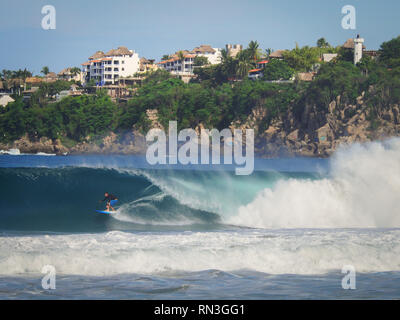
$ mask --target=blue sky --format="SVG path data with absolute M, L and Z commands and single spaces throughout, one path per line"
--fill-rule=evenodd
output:
M 49 66 L 51 71 L 58 72 L 65 67 L 78 66 L 97 50 L 105 51 L 123 45 L 138 52 L 140 56 L 159 60 L 162 55 L 182 49 L 191 49 L 201 44 L 209 44 L 215 47 L 223 47 L 228 43 L 240 43 L 246 45 L 252 40 L 257 40 L 262 48 L 283 49 L 294 48 L 296 41 L 300 45 L 314 45 L 319 37 L 324 37 L 333 45 L 343 44 L 347 39 L 359 33 L 366 39 L 367 49 L 378 49 L 381 43 L 400 35 L 400 1 L 395 0 L 249 0 L 109 0 L 1 0 L 0 11 L 0 69 L 10 69 L 27 68 L 37 74 L 44 65 Z M 44 5 L 54 5 L 57 13 L 57 30 L 42 30 L 41 25 L 42 15 L 41 10 Z M 342 15 L 341 10 L 344 5 L 353 5 L 357 11 L 357 30 L 344 30 L 341 26 Z

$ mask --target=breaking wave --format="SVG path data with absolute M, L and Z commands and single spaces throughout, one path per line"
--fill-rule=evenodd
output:
M 293 172 L 255 172 L 251 177 L 235 176 L 233 172 L 219 171 L 168 170 L 144 170 L 69 167 L 61 168 L 0 168 L 0 211 L 1 221 L 0 230 L 17 230 L 68 232 L 100 232 L 116 230 L 128 230 L 135 225 L 169 226 L 200 225 L 212 227 L 218 224 L 257 228 L 368 228 L 372 227 L 385 228 L 400 227 L 400 215 L 397 210 L 400 191 L 400 138 L 387 141 L 356 145 L 339 150 L 332 159 L 329 172 L 325 174 Z M 101 208 L 98 203 L 105 191 L 117 194 L 121 205 L 113 217 L 101 217 L 93 211 Z
M 320 179 L 295 179 L 281 180 L 272 188 L 267 188 L 260 192 L 254 200 L 248 204 L 240 207 L 237 214 L 228 221 L 232 223 L 245 226 L 261 228 L 385 228 L 400 227 L 399 201 L 400 189 L 400 139 L 393 139 L 383 142 L 377 142 L 365 144 L 358 144 L 339 150 L 331 160 L 331 169 L 329 175 Z

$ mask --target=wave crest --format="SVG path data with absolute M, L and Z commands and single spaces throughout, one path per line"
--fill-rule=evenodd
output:
M 385 228 L 400 227 L 400 216 L 398 212 L 400 189 L 400 139 L 392 139 L 387 141 L 353 145 L 339 150 L 332 159 L 330 177 L 318 180 L 298 180 L 292 179 L 279 181 L 273 188 L 263 190 L 250 204 L 240 207 L 236 216 L 229 219 L 229 223 L 245 226 L 261 228 L 364 228 L 372 227 Z

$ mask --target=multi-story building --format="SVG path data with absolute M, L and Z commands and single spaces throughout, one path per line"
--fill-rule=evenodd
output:
M 177 54 L 173 55 L 170 59 L 162 61 L 163 62 L 158 63 L 159 66 L 165 70 L 171 73 L 178 75 L 186 75 L 193 74 L 194 66 L 194 60 L 196 56 L 195 54 L 190 54 L 186 52 L 183 52 L 183 56 L 184 58 L 182 61 Z
M 202 45 L 199 47 L 194 48 L 191 52 L 197 56 L 202 56 L 208 58 L 209 63 L 213 65 L 218 64 L 220 64 L 222 60 L 222 56 L 221 49 L 215 48 L 210 47 L 212 46 L 206 45 Z
M 196 47 L 191 51 L 184 50 L 176 53 L 170 56 L 170 59 L 162 61 L 158 65 L 165 70 L 174 74 L 179 75 L 193 75 L 194 65 L 196 57 L 207 57 L 209 64 L 213 65 L 221 63 L 222 57 L 221 49 L 213 48 L 208 45 L 201 45 L 200 47 Z
M 86 63 L 82 64 L 83 81 L 86 83 L 92 80 L 96 81 L 97 85 L 106 85 L 115 84 L 120 78 L 132 76 L 138 72 L 140 68 L 140 62 L 138 53 L 134 52 L 133 50 L 129 50 L 125 47 L 120 47 L 117 49 L 113 49 L 106 53 L 99 51 L 90 57 Z

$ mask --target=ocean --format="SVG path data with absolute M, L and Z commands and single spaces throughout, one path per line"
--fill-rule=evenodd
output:
M 255 159 L 255 173 L 249 176 L 236 176 L 232 166 L 150 166 L 142 156 L 86 156 L 0 155 L 0 299 L 328 299 L 400 299 L 400 217 L 399 210 L 400 180 L 400 139 L 341 148 L 331 159 Z M 119 209 L 111 216 L 97 214 L 95 210 L 105 208 L 99 203 L 106 191 L 118 195 Z M 45 265 L 54 268 L 55 289 L 43 288 L 42 283 L 46 274 Z M 349 266 L 353 269 L 350 289 L 343 285 Z

